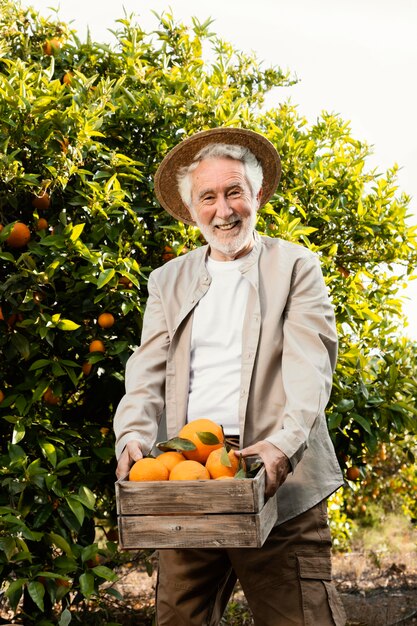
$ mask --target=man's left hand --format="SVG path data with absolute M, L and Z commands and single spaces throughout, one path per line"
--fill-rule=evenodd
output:
M 266 473 L 266 479 L 265 496 L 270 497 L 274 495 L 279 487 L 285 480 L 288 474 L 291 470 L 291 466 L 288 457 L 277 447 L 268 441 L 263 440 L 241 450 L 236 450 L 235 454 L 245 457 L 252 456 L 257 456 L 261 458 L 264 464 Z

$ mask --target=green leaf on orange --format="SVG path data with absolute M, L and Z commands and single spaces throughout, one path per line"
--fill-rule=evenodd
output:
M 206 445 L 215 445 L 220 443 L 220 441 L 216 435 L 211 432 L 207 431 L 198 431 L 200 432 L 196 432 L 196 434 L 202 443 Z
M 183 438 L 178 437 L 174 437 L 166 441 L 156 443 L 157 448 L 163 451 L 169 451 L 173 450 L 180 451 L 189 451 L 196 450 L 196 446 L 191 440 Z
M 220 461 L 223 466 L 227 467 L 231 467 L 233 465 L 232 464 L 228 455 L 228 453 L 226 449 L 226 447 L 223 447 L 221 451 L 220 457 Z

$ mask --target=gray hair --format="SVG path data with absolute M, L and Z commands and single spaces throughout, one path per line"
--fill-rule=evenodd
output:
M 210 143 L 199 151 L 190 165 L 182 167 L 179 171 L 177 175 L 178 190 L 182 200 L 188 208 L 192 209 L 192 185 L 191 174 L 197 168 L 201 161 L 206 159 L 223 158 L 233 159 L 242 162 L 245 170 L 245 174 L 254 198 L 256 197 L 262 186 L 263 178 L 263 173 L 262 168 L 259 162 L 251 151 L 243 146 L 220 143 Z

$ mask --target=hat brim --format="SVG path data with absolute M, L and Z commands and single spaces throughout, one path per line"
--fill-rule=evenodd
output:
M 197 133 L 185 139 L 171 150 L 162 161 L 155 175 L 155 194 L 162 207 L 178 220 L 191 225 L 196 225 L 187 207 L 183 202 L 178 190 L 177 177 L 179 170 L 183 167 L 191 164 L 198 152 L 208 144 L 217 143 L 234 144 L 248 148 L 260 162 L 263 172 L 261 206 L 267 203 L 275 192 L 281 176 L 281 161 L 276 149 L 270 141 L 259 133 L 250 130 L 238 128 L 215 128 Z

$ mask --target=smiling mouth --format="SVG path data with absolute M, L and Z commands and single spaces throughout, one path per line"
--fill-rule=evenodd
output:
M 215 228 L 220 230 L 223 231 L 229 231 L 236 227 L 239 223 L 239 221 L 235 221 L 235 222 L 225 224 L 221 224 L 215 225 Z

